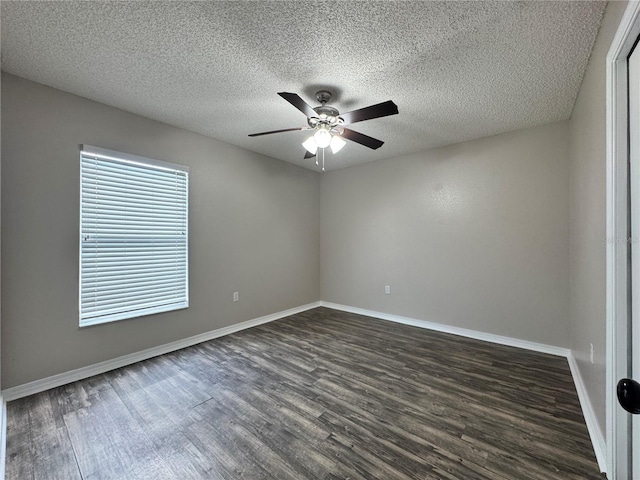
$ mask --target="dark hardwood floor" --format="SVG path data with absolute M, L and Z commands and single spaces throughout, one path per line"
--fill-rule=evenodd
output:
M 429 331 L 324 308 L 319 308 L 9 403 L 8 410 L 7 479 L 16 479 L 325 479 L 541 479 L 601 479 L 566 359 Z

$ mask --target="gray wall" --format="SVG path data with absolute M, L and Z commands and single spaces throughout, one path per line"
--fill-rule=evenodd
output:
M 599 422 L 601 431 L 605 433 L 605 418 L 606 378 L 605 374 L 606 330 L 606 138 L 606 55 L 625 8 L 627 2 L 610 2 L 607 7 L 601 28 L 569 123 L 571 163 L 570 229 L 570 325 L 571 347 Z M 594 364 L 590 364 L 590 342 L 594 345 Z
M 563 347 L 569 347 L 568 317 L 569 253 L 569 197 L 568 124 L 560 122 L 327 173 L 321 179 L 321 290 L 322 300 Z M 384 295 L 384 285 L 391 285 L 391 295 Z
M 319 177 L 317 173 L 46 87 L 3 73 L 2 84 L 2 233 L 2 388 L 6 388 L 271 313 L 319 300 Z M 84 143 L 190 166 L 190 309 L 79 329 L 78 324 L 79 145 Z M 232 303 L 232 291 L 240 291 L 240 302 Z

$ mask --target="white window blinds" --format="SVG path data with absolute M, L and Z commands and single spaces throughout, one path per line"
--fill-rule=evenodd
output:
M 80 327 L 188 307 L 188 168 L 144 158 L 84 145 L 81 154 L 80 322 Z

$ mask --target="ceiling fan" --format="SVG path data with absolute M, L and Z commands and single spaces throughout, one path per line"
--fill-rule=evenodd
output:
M 322 105 L 312 108 L 298 94 L 286 92 L 278 92 L 279 95 L 307 116 L 307 122 L 308 126 L 270 131 L 251 134 L 248 136 L 253 137 L 264 135 L 292 131 L 314 130 L 314 134 L 301 144 L 306 148 L 305 159 L 315 157 L 319 148 L 322 152 L 323 171 L 324 169 L 324 149 L 329 147 L 335 155 L 346 143 L 343 138 L 360 144 L 375 150 L 383 145 L 383 141 L 374 138 L 344 127 L 357 122 L 398 114 L 398 107 L 391 100 L 342 114 L 335 108 L 327 105 L 331 98 L 331 91 L 321 90 L 316 93 L 316 99 Z

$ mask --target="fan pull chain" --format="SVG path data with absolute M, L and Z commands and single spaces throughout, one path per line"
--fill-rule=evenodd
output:
M 325 150 L 323 147 L 322 152 L 322 170 L 324 173 L 325 169 Z

